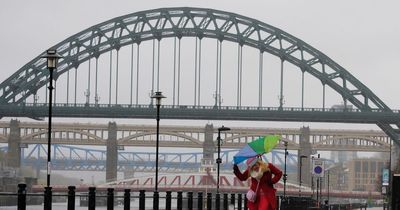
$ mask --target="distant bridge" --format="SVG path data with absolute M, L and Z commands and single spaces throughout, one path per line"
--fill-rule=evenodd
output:
M 106 124 L 78 123 L 54 123 L 52 137 L 54 147 L 52 157 L 54 170 L 99 170 L 114 171 L 134 171 L 149 172 L 154 171 L 155 154 L 151 152 L 129 152 L 130 147 L 139 148 L 144 147 L 153 148 L 155 144 L 155 126 L 143 125 L 131 125 L 110 123 Z M 230 170 L 233 151 L 242 147 L 247 143 L 260 136 L 274 134 L 280 134 L 283 140 L 288 142 L 288 149 L 291 153 L 288 159 L 288 172 L 299 170 L 297 161 L 300 155 L 310 155 L 316 151 L 353 151 L 390 152 L 390 138 L 380 131 L 364 130 L 335 130 L 302 128 L 298 129 L 256 128 L 231 127 L 231 131 L 222 132 L 222 156 L 223 160 L 222 169 Z M 186 148 L 202 150 L 202 152 L 190 153 L 186 152 L 170 154 L 162 153 L 160 157 L 160 170 L 172 172 L 181 171 L 199 171 L 204 158 L 213 165 L 215 159 L 217 130 L 211 125 L 203 126 L 160 126 L 160 146 L 174 148 L 181 151 Z M 9 143 L 9 162 L 16 165 L 31 165 L 38 169 L 46 168 L 47 149 L 42 145 L 47 143 L 47 123 L 35 123 L 12 120 L 10 123 L 0 122 L 0 143 Z M 281 166 L 283 165 L 283 156 L 278 153 L 284 149 L 281 141 L 269 158 L 269 161 Z M 304 172 L 310 170 L 309 161 L 303 161 Z M 97 150 L 86 146 L 105 146 L 106 150 Z M 107 167 L 107 161 L 113 160 L 113 165 Z M 110 133 L 114 133 L 114 138 L 110 139 Z M 20 147 L 29 147 L 27 150 Z M 77 144 L 80 148 L 72 146 Z
M 106 150 L 102 150 L 89 148 L 82 148 L 70 146 L 58 145 L 53 145 L 54 154 L 52 156 L 52 170 L 83 171 L 106 171 Z M 204 164 L 203 157 L 203 153 L 197 152 L 172 152 L 168 153 L 162 152 L 158 155 L 160 160 L 159 167 L 159 171 L 167 173 L 186 172 L 195 172 L 201 170 Z M 155 152 L 136 152 L 118 151 L 118 165 L 117 170 L 121 172 L 154 172 Z M 32 145 L 28 148 L 22 150 L 21 166 L 31 166 L 36 169 L 45 170 L 47 166 L 47 148 L 39 144 L 37 145 Z M 239 150 L 222 150 L 221 155 L 222 160 L 221 170 L 232 171 L 232 162 L 233 156 Z M 284 166 L 284 151 L 273 150 L 268 156 L 268 161 L 279 166 Z M 297 154 L 289 153 L 287 159 L 288 173 L 296 173 L 297 167 Z M 217 167 L 213 161 L 207 165 L 213 170 Z M 0 150 L 7 152 L 7 148 L 2 147 Z
M 269 135 L 281 135 L 283 140 L 288 142 L 288 150 L 301 150 L 301 143 L 309 143 L 312 150 L 321 151 L 357 151 L 380 152 L 389 152 L 391 140 L 384 132 L 371 130 L 355 130 L 315 129 L 303 128 L 299 129 L 285 128 L 261 128 L 231 127 L 231 131 L 223 132 L 221 137 L 223 141 L 222 148 L 231 149 L 238 149 L 243 147 L 247 143 L 260 136 Z M 53 123 L 52 136 L 52 141 L 54 144 L 75 145 L 96 145 L 103 146 L 107 145 L 110 129 L 109 124 L 77 123 Z M 211 125 L 203 127 L 199 126 L 173 126 L 161 125 L 160 130 L 160 147 L 169 147 L 202 148 L 208 132 L 211 136 L 212 145 L 216 146 L 217 129 Z M 4 122 L 0 122 L 0 143 L 11 143 L 14 141 L 19 144 L 47 144 L 47 123 L 20 122 L 15 122 L 15 124 Z M 118 124 L 115 128 L 116 135 L 118 136 L 116 140 L 118 146 L 149 147 L 154 147 L 156 130 L 155 126 L 151 125 L 136 125 Z M 12 138 L 10 129 L 14 129 L 19 132 L 15 140 L 9 139 Z M 281 150 L 285 149 L 282 143 L 275 148 Z

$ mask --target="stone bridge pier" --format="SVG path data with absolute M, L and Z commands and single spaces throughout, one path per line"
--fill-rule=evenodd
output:
M 20 145 L 21 143 L 21 139 L 20 122 L 17 120 L 11 120 L 10 123 L 10 132 L 8 140 L 8 145 L 7 162 L 7 166 L 9 167 L 16 168 L 20 168 L 21 164 L 21 149 Z
M 214 143 L 214 131 L 213 124 L 206 124 L 204 133 L 203 152 L 203 158 L 201 166 L 205 171 L 208 167 L 209 168 L 213 170 L 214 162 L 215 164 L 214 154 L 216 150 L 216 146 Z
M 114 181 L 117 180 L 117 176 L 118 158 L 117 137 L 117 124 L 114 122 L 109 122 L 108 127 L 108 137 L 106 145 L 106 152 L 107 156 L 106 161 L 106 182 Z
M 311 184 L 311 175 L 310 177 L 311 165 L 310 157 L 312 154 L 312 147 L 310 141 L 310 128 L 308 127 L 304 127 L 300 128 L 301 133 L 300 135 L 300 139 L 299 146 L 300 144 L 300 149 L 298 152 L 298 182 L 299 184 L 301 182 L 303 186 L 310 186 Z M 300 172 L 301 173 L 301 181 L 300 179 Z M 304 156 L 304 158 L 300 157 Z

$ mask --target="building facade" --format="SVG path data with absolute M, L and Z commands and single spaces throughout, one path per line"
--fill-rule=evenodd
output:
M 379 187 L 381 186 L 382 178 L 382 173 L 383 169 L 388 167 L 388 163 L 385 159 L 371 158 L 366 159 L 356 158 L 358 159 L 348 160 L 346 168 L 348 168 L 346 178 L 348 189 L 346 190 L 355 191 L 380 191 Z

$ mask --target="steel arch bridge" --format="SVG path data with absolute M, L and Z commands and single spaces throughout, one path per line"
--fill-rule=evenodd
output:
M 328 122 L 371 123 L 377 125 L 399 145 L 400 116 L 398 111 L 393 111 L 370 90 L 345 69 L 323 53 L 297 38 L 282 30 L 257 20 L 232 13 L 209 9 L 183 7 L 185 8 L 164 8 L 139 12 L 115 18 L 91 27 L 76 34 L 53 46 L 63 57 L 55 74 L 55 81 L 61 83 L 61 78 L 66 77 L 65 88 L 67 92 L 65 103 L 55 102 L 54 117 L 101 117 L 124 118 L 153 118 L 155 112 L 147 94 L 156 91 L 169 89 L 169 104 L 165 105 L 161 114 L 161 118 L 178 119 L 260 120 Z M 47 116 L 46 98 L 43 103 L 38 103 L 39 91 L 46 91 L 45 87 L 49 79 L 44 60 L 39 55 L 0 84 L 0 116 L 20 116 L 38 118 Z M 264 61 L 265 53 L 279 60 L 277 88 L 278 104 L 267 106 L 265 85 L 276 81 L 265 80 Z M 130 92 L 130 103 L 122 104 L 119 82 L 119 54 L 125 46 L 132 46 L 130 57 Z M 289 64 L 289 69 L 294 67 L 301 76 L 298 104 L 294 106 L 286 106 L 284 101 L 293 99 L 284 94 L 285 75 L 290 71 L 284 71 L 285 64 Z M 143 84 L 139 75 L 140 47 L 149 40 L 153 40 L 152 71 L 140 73 L 149 73 L 151 78 Z M 314 108 L 305 107 L 305 76 L 321 84 L 322 103 Z M 181 69 L 181 55 L 188 54 L 180 48 L 185 36 L 195 38 L 194 53 L 194 68 L 190 74 Z M 237 44 L 237 71 L 223 72 L 223 41 Z M 208 39 L 216 40 L 216 57 L 213 74 L 205 71 L 203 60 L 205 56 L 202 52 L 202 43 Z M 170 62 L 174 73 L 160 71 L 161 40 L 166 40 L 173 37 L 173 55 Z M 258 51 L 258 70 L 251 74 L 249 70 L 243 71 L 243 54 L 248 48 Z M 78 71 L 83 72 L 80 67 L 84 62 L 88 63 L 87 88 L 85 92 L 86 100 L 81 101 L 77 95 Z M 108 88 L 98 78 L 98 64 L 101 56 L 110 52 L 109 63 L 110 67 Z M 338 109 L 326 108 L 333 103 L 326 100 L 331 90 L 343 103 L 343 107 Z M 69 73 L 75 73 L 74 87 L 74 103 L 69 102 Z M 98 82 L 102 84 L 103 92 L 108 92 L 108 103 L 101 104 Z M 94 89 L 90 73 L 91 59 L 95 60 L 96 77 Z M 221 80 L 229 73 L 237 75 L 236 81 Z M 204 89 L 210 94 L 214 94 L 214 99 L 206 103 Z M 256 90 L 257 99 L 249 103 L 246 98 Z M 134 44 L 137 50 L 136 71 L 134 75 Z M 194 103 L 184 102 L 185 95 L 190 95 Z M 90 103 L 90 92 L 94 91 L 95 104 Z M 223 94 L 231 105 L 222 106 Z M 254 80 L 245 80 L 253 74 Z M 203 80 L 216 82 L 211 85 Z M 116 103 L 111 101 L 114 94 Z M 184 81 L 192 77 L 191 82 Z M 245 88 L 255 84 L 254 88 Z M 213 86 L 216 88 L 206 89 Z
M 362 130 L 309 129 L 304 127 L 299 129 L 287 128 L 259 128 L 237 127 L 229 127 L 232 129 L 221 134 L 222 142 L 221 148 L 226 149 L 240 149 L 246 144 L 256 139 L 261 136 L 272 135 L 280 135 L 283 141 L 288 142 L 287 149 L 299 151 L 303 149 L 301 143 L 309 142 L 312 150 L 319 151 L 354 151 L 377 152 L 390 152 L 391 140 L 385 133 L 378 131 L 370 130 L 366 131 Z M 111 131 L 107 124 L 81 123 L 64 123 L 52 123 L 52 140 L 53 144 L 75 146 L 79 145 L 92 146 L 107 146 L 108 135 Z M 160 127 L 160 147 L 166 147 L 204 149 L 205 142 L 211 140 L 213 146 L 217 145 L 217 139 L 218 130 L 211 125 L 201 126 L 173 126 L 169 125 Z M 29 122 L 20 122 L 13 120 L 10 123 L 0 122 L 0 143 L 8 144 L 17 142 L 24 145 L 39 144 L 47 144 L 47 123 Z M 115 139 L 118 146 L 149 147 L 154 147 L 155 141 L 156 127 L 151 125 L 138 125 L 118 124 L 116 130 L 118 138 Z M 284 145 L 281 141 L 275 148 L 284 150 Z M 207 132 L 211 135 L 211 139 L 206 140 Z M 15 137 L 16 132 L 18 134 L 16 139 Z M 207 127 L 212 129 L 207 131 Z

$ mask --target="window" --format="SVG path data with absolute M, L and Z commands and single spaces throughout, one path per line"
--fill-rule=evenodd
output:
M 370 171 L 373 173 L 377 172 L 376 171 L 376 162 L 372 161 L 374 162 L 370 162 Z
M 355 161 L 355 170 L 356 174 L 357 172 L 361 172 L 361 162 L 359 161 Z
M 368 162 L 363 162 L 362 166 L 363 164 L 363 171 L 364 173 L 368 173 L 369 172 L 368 167 Z

